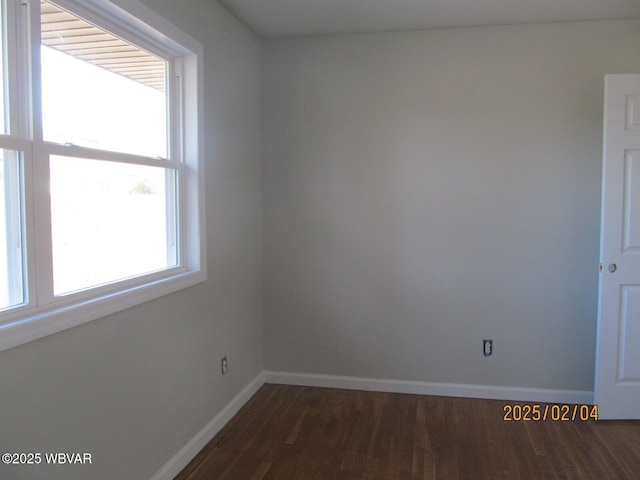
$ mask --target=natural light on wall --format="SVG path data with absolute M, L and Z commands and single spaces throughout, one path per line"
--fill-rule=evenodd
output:
M 43 128 L 45 141 L 165 159 L 168 155 L 165 82 L 166 62 L 46 2 L 42 2 L 42 26 L 43 44 L 41 48 L 42 76 Z M 59 295 L 174 266 L 177 262 L 175 208 L 175 176 L 173 170 L 92 159 L 52 156 L 50 162 L 52 241 L 54 294 Z

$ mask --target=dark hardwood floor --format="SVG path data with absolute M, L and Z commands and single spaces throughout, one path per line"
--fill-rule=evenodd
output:
M 513 402 L 299 387 L 267 384 L 263 387 L 176 478 L 181 480 L 306 479 L 444 479 L 595 479 L 640 479 L 640 422 L 580 421 L 503 421 L 504 406 Z

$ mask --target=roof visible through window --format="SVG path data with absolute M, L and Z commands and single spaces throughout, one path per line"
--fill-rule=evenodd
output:
M 118 38 L 112 34 L 94 26 L 88 22 L 75 16 L 44 0 L 41 3 L 41 14 L 42 44 L 79 59 L 93 64 L 161 91 L 165 90 L 165 78 L 166 62 L 151 54 Z

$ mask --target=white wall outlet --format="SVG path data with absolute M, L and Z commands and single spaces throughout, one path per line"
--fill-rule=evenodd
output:
M 483 342 L 483 355 L 486 357 L 491 355 L 493 351 L 493 340 L 491 339 L 484 339 Z
M 228 368 L 228 361 L 226 356 L 223 356 L 221 360 L 221 371 L 222 375 L 223 375 L 227 374 Z

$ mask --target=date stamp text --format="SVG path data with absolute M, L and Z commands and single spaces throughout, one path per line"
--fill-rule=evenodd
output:
M 598 405 L 577 404 L 573 405 L 569 404 L 505 404 L 503 408 L 503 420 L 519 422 L 526 421 L 586 421 L 598 419 Z

